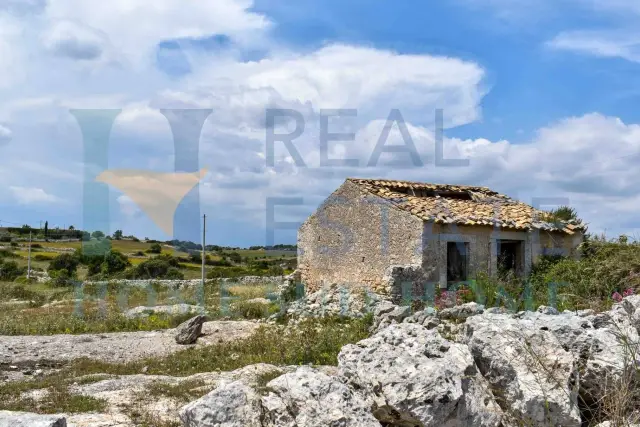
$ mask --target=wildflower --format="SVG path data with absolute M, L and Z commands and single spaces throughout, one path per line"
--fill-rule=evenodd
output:
M 614 292 L 614 295 L 613 293 L 612 298 L 615 302 L 620 303 L 622 301 L 623 297 L 618 292 Z
M 627 297 L 633 295 L 634 293 L 634 291 L 631 287 L 623 292 L 623 297 Z

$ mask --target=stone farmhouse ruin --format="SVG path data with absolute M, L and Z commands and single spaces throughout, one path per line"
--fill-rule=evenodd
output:
M 520 276 L 527 275 L 540 256 L 556 254 L 575 255 L 575 248 L 583 241 L 584 227 L 574 222 L 548 222 L 544 220 L 545 212 L 484 187 L 434 184 L 392 180 L 349 178 L 303 223 L 298 232 L 298 262 L 301 281 L 311 293 L 325 284 L 340 284 L 350 286 L 365 286 L 375 292 L 398 297 L 400 283 L 412 282 L 414 296 L 428 282 L 443 288 L 474 278 L 480 271 L 494 276 L 504 270 Z

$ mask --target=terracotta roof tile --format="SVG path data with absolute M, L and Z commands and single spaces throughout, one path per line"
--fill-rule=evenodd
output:
M 486 225 L 518 230 L 542 229 L 552 231 L 561 231 L 571 235 L 582 226 L 569 223 L 556 224 L 543 221 L 544 212 L 485 187 L 439 184 L 404 181 L 348 178 L 348 180 L 356 184 L 368 192 L 384 199 L 396 206 L 426 221 L 445 224 L 453 223 L 463 225 Z

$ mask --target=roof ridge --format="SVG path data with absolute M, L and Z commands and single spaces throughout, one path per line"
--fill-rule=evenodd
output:
M 460 184 L 452 184 L 418 181 L 402 180 L 398 179 L 380 178 L 363 178 L 349 177 L 345 180 L 358 183 L 359 182 L 373 183 L 377 182 L 384 183 L 396 183 L 412 185 L 423 185 L 443 187 L 455 187 L 467 189 L 477 189 L 486 190 L 497 194 L 501 194 L 485 186 L 472 185 Z
M 574 234 L 574 229 L 570 228 L 567 223 L 553 224 L 541 219 L 539 214 L 545 212 L 526 203 L 484 187 L 444 184 L 425 183 L 401 180 L 366 178 L 346 178 L 366 192 L 389 202 L 397 208 L 404 210 L 425 221 L 432 221 L 438 223 L 455 223 L 463 225 L 487 225 L 518 230 L 528 230 L 537 229 L 564 232 L 568 234 Z M 466 191 L 471 198 L 461 198 L 454 193 Z M 413 194 L 413 189 L 420 191 L 419 195 Z

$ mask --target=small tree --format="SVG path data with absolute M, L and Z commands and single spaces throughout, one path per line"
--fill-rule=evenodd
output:
M 44 235 L 46 239 L 48 236 L 48 221 L 45 221 L 44 231 Z
M 123 231 L 121 230 L 116 230 L 113 234 L 113 238 L 116 240 L 121 240 L 123 236 Z
M 120 252 L 112 250 L 105 255 L 103 263 L 101 265 L 101 273 L 105 275 L 109 275 L 117 273 L 123 271 L 131 265 L 130 261 L 128 259 L 125 255 Z
M 100 240 L 98 239 L 102 239 L 106 236 L 105 235 L 102 231 L 96 230 L 90 235 L 94 238 Z

